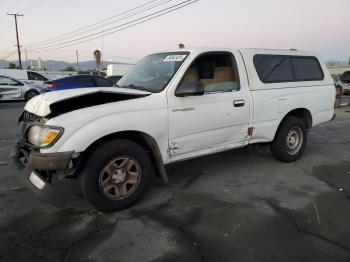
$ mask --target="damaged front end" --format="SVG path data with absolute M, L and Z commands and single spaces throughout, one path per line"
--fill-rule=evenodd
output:
M 71 198 L 66 194 L 52 186 L 52 181 L 54 176 L 61 178 L 69 176 L 74 176 L 74 174 L 79 162 L 79 155 L 72 152 L 42 153 L 41 154 L 40 149 L 28 143 L 27 138 L 28 130 L 34 125 L 41 125 L 44 120 L 40 119 L 41 122 L 33 122 L 21 121 L 19 124 L 20 130 L 17 142 L 9 158 L 9 163 L 16 171 L 17 177 L 38 196 L 56 206 L 64 206 Z M 29 117 L 27 113 L 23 113 L 21 118 Z
M 37 195 L 47 201 L 57 206 L 63 206 L 70 200 L 70 196 L 57 189 L 52 185 L 52 181 L 56 178 L 67 178 L 75 177 L 77 172 L 81 157 L 79 152 L 59 152 L 43 153 L 41 149 L 51 147 L 62 135 L 65 130 L 61 127 L 47 125 L 51 118 L 77 110 L 90 107 L 132 99 L 139 98 L 149 95 L 149 93 L 136 91 L 135 93 L 129 92 L 120 93 L 115 90 L 91 90 L 86 90 L 66 92 L 54 92 L 45 94 L 35 97 L 26 104 L 25 110 L 18 119 L 19 128 L 18 141 L 15 146 L 9 160 L 10 164 L 16 169 L 16 172 L 21 181 Z

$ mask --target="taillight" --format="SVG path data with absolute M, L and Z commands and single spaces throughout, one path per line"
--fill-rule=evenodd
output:
M 46 84 L 47 89 L 48 88 L 52 88 L 58 85 L 58 84 L 54 82 L 50 82 Z

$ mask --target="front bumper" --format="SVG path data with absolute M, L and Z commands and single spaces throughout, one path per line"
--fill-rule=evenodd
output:
M 57 153 L 43 154 L 38 152 L 30 151 L 29 152 L 24 149 L 23 144 L 19 141 L 14 148 L 9 159 L 9 163 L 15 170 L 15 172 L 20 181 L 38 196 L 49 203 L 59 207 L 65 206 L 70 200 L 70 196 L 52 186 L 51 182 L 51 178 L 49 174 L 55 171 L 64 170 L 68 168 L 71 162 L 73 156 L 73 152 Z

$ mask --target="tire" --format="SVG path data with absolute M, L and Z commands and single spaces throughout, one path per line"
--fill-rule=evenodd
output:
M 93 207 L 103 212 L 108 212 L 117 211 L 128 207 L 137 202 L 145 193 L 153 177 L 153 170 L 151 161 L 146 151 L 141 146 L 134 142 L 122 139 L 106 141 L 92 152 L 85 163 L 85 166 L 80 175 L 81 187 L 85 197 Z
M 27 91 L 24 96 L 25 100 L 27 101 L 34 97 L 34 96 L 39 95 L 39 92 L 33 89 L 31 89 Z
M 300 118 L 293 116 L 287 116 L 282 122 L 271 145 L 271 151 L 273 156 L 277 159 L 283 162 L 291 162 L 297 160 L 302 154 L 305 148 L 307 141 L 307 130 L 304 122 Z

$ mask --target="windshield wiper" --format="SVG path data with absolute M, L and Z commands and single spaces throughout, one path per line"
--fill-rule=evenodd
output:
M 138 86 L 131 84 L 127 85 L 119 86 L 122 88 L 127 88 L 140 90 L 145 91 L 145 88 L 142 86 Z
M 138 86 L 133 84 L 128 84 L 130 85 L 124 85 L 119 87 L 123 88 L 127 88 L 139 90 L 149 92 L 155 92 L 155 90 L 149 89 L 142 86 Z

